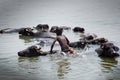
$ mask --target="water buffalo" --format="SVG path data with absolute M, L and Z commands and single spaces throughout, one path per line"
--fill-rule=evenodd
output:
M 75 48 L 83 48 L 81 49 L 85 48 L 86 44 L 87 46 L 87 42 L 84 40 L 79 40 L 81 41 L 71 42 L 70 41 L 69 46 Z
M 120 55 L 116 52 L 119 51 L 119 48 L 112 43 L 106 42 L 108 43 L 105 43 L 101 44 L 100 48 L 99 48 L 95 50 L 98 54 L 98 56 L 103 57 L 116 57 Z
M 84 33 L 85 29 L 81 27 L 74 27 L 73 30 L 75 32 L 79 32 Z
M 32 31 L 33 29 L 29 27 L 25 28 L 21 28 L 15 29 L 10 28 L 2 29 L 0 31 L 1 34 L 6 33 L 18 33 L 25 30 L 28 31 Z
M 38 39 L 38 37 L 43 38 L 55 38 L 56 35 L 54 33 L 46 32 L 34 32 L 30 30 L 24 29 L 20 31 L 19 34 L 21 35 L 33 37 L 37 37 Z
M 60 28 L 58 26 L 52 26 L 50 30 L 50 32 L 57 33 L 55 32 L 57 28 Z M 64 26 L 60 26 L 61 29 L 62 28 L 64 30 L 70 30 L 72 28 L 70 27 Z
M 50 32 L 55 33 L 56 33 L 56 29 L 60 27 L 56 26 L 52 26 L 50 30 Z
M 40 49 L 42 48 L 37 48 L 37 46 L 32 46 L 30 47 L 29 47 L 26 49 L 18 52 L 18 56 L 28 57 L 41 56 L 39 55 L 44 56 L 48 54 L 42 54 Z
M 104 43 L 108 42 L 108 39 L 104 38 L 98 38 L 91 40 L 87 41 L 88 44 L 93 44 L 94 45 L 95 44 L 100 45 Z
M 42 51 L 40 46 L 36 45 L 35 45 L 28 47 L 28 48 L 18 52 L 18 56 L 25 57 L 29 57 L 42 56 L 46 56 L 48 54 L 53 54 L 57 52 L 55 51 L 52 52 L 54 53 L 50 53 L 50 51 Z
M 72 27 L 64 26 L 59 26 L 64 30 L 70 30 L 71 28 Z
M 96 34 L 81 34 L 80 37 L 85 40 L 89 40 L 87 41 L 95 39 L 97 36 Z
M 47 32 L 49 29 L 49 25 L 47 24 L 39 24 L 35 27 L 34 27 L 36 30 L 42 32 L 40 31 L 44 32 Z
M 78 41 L 69 43 L 70 48 L 71 47 L 78 48 L 84 48 L 88 45 L 90 44 L 93 45 L 100 45 L 104 43 L 108 42 L 108 40 L 104 38 L 98 38 L 91 40 L 81 39 Z

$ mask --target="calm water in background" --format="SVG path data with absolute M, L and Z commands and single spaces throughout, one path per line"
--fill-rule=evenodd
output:
M 76 26 L 80 26 L 85 28 L 87 34 L 88 33 L 94 33 L 100 37 L 104 37 L 108 39 L 112 42 L 119 47 L 120 47 L 120 35 L 119 37 L 120 31 L 120 19 L 119 21 L 120 13 L 120 1 L 118 0 L 0 0 L 0 29 L 7 28 L 15 28 L 26 27 L 31 26 L 29 27 L 35 26 L 40 23 L 45 23 L 51 25 L 49 26 L 55 25 L 62 26 L 69 26 L 72 28 Z M 45 56 L 30 58 L 24 58 L 18 57 L 17 52 L 26 48 L 31 45 L 33 45 L 44 39 L 30 39 L 28 38 L 22 39 L 18 34 L 15 33 L 11 34 L 4 34 L 0 35 L 0 79 L 7 80 L 71 80 L 75 79 L 84 80 L 120 80 L 120 58 L 111 59 L 107 58 L 102 59 L 98 57 L 94 50 L 99 46 L 90 46 L 92 47 L 86 50 L 76 49 L 79 55 L 80 56 L 72 56 L 66 57 L 68 56 L 50 55 Z M 72 31 L 65 31 L 64 33 L 70 40 L 71 41 L 75 41 L 79 39 L 79 34 L 72 33 Z M 43 50 L 49 50 L 52 40 L 45 39 L 46 43 L 47 43 L 43 48 Z M 58 49 L 60 47 L 56 45 Z

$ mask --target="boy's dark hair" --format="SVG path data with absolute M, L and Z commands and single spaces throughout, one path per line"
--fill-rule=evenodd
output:
M 63 30 L 64 29 L 59 27 L 57 28 L 56 29 L 56 34 L 58 35 L 62 35 Z

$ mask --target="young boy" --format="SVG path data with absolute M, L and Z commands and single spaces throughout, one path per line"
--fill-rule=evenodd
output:
M 52 53 L 53 47 L 56 41 L 58 41 L 61 47 L 61 51 L 65 53 L 69 52 L 73 54 L 76 54 L 76 52 L 73 48 L 69 47 L 69 41 L 66 36 L 62 35 L 63 29 L 61 28 L 56 28 L 56 31 L 55 31 L 57 35 L 57 36 L 53 43 L 52 44 L 50 51 L 50 53 Z

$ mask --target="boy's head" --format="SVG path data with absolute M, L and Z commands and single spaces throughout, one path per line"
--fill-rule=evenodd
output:
M 57 35 L 62 35 L 63 30 L 64 29 L 59 27 L 55 29 L 57 30 L 55 31 Z

